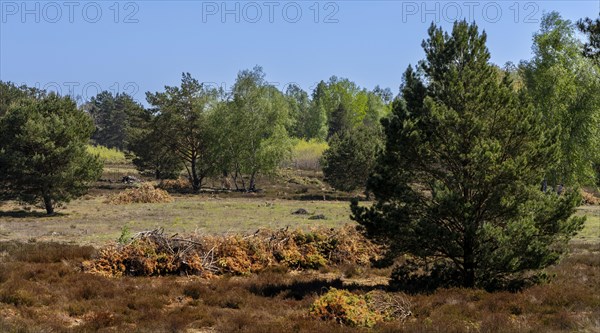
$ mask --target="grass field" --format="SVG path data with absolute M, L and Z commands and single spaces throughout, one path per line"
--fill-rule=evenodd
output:
M 270 200 L 247 198 L 217 198 L 206 196 L 177 196 L 173 203 L 114 205 L 105 203 L 106 196 L 96 196 L 74 201 L 55 216 L 47 217 L 40 213 L 22 211 L 19 206 L 12 204 L 0 205 L 0 240 L 20 240 L 55 241 L 100 246 L 111 240 L 116 240 L 125 225 L 133 232 L 143 231 L 161 227 L 167 232 L 184 234 L 197 233 L 219 234 L 224 233 L 244 233 L 253 232 L 259 228 L 268 228 L 272 229 L 286 227 L 306 229 L 319 226 L 334 227 L 351 222 L 348 202 L 336 201 L 316 201 Z M 310 215 L 295 215 L 291 213 L 300 208 L 306 209 L 310 214 L 322 214 L 327 218 L 323 220 L 310 220 Z
M 583 230 L 574 238 L 574 241 L 580 241 L 594 243 L 600 243 L 600 206 L 585 206 L 579 208 L 577 214 L 586 216 L 586 223 Z
M 55 216 L 46 217 L 41 210 L 26 211 L 14 203 L 5 203 L 0 206 L 0 240 L 39 241 L 53 241 L 101 246 L 108 241 L 116 240 L 125 226 L 133 233 L 162 227 L 169 233 L 189 234 L 193 233 L 210 234 L 235 233 L 250 233 L 259 228 L 273 229 L 286 227 L 308 229 L 312 227 L 338 227 L 351 222 L 349 204 L 345 201 L 323 201 L 285 200 L 258 198 L 235 198 L 208 196 L 175 196 L 175 201 L 171 203 L 115 205 L 106 203 L 107 195 L 85 197 L 71 202 Z M 585 206 L 578 209 L 578 215 L 587 215 L 587 221 L 583 230 L 573 240 L 577 242 L 600 243 L 600 206 Z M 295 215 L 291 212 L 301 208 L 307 210 L 310 215 Z M 311 215 L 324 215 L 327 219 L 319 220 L 310 220 Z

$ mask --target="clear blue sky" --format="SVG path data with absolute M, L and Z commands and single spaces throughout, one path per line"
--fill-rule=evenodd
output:
M 144 92 L 161 90 L 164 85 L 178 85 L 182 71 L 188 72 L 201 81 L 230 87 L 239 70 L 261 65 L 267 74 L 267 80 L 283 86 L 291 81 L 310 91 L 318 81 L 334 75 L 351 79 L 361 86 L 371 89 L 378 84 L 397 92 L 402 73 L 408 64 L 413 64 L 423 57 L 421 42 L 431 21 L 436 20 L 448 29 L 456 17 L 474 21 L 488 33 L 488 45 L 492 54 L 492 61 L 498 64 L 531 58 L 531 35 L 538 29 L 541 16 L 545 12 L 556 10 L 564 17 L 574 21 L 586 16 L 598 17 L 600 10 L 600 0 L 578 1 L 471 1 L 464 2 L 408 1 L 274 1 L 243 2 L 229 1 L 59 1 L 53 2 L 0 0 L 0 79 L 68 93 L 71 86 L 72 94 L 90 98 L 99 89 L 131 93 L 138 101 L 144 101 Z

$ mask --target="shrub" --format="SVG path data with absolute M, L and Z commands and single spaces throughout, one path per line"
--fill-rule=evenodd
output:
M 378 322 L 384 319 L 383 315 L 370 309 L 364 296 L 356 295 L 348 291 L 331 288 L 326 294 L 322 296 L 313 303 L 310 308 L 310 314 L 315 317 L 325 320 L 333 320 L 341 324 L 352 326 L 361 326 L 372 327 Z
M 167 192 L 161 189 L 155 188 L 152 184 L 148 183 L 143 183 L 138 188 L 128 189 L 113 196 L 108 200 L 108 203 L 115 204 L 147 203 L 168 203 L 173 201 L 172 196 Z

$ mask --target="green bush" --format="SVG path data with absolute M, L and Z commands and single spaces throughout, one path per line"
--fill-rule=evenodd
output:
M 356 295 L 348 291 L 331 288 L 328 292 L 315 301 L 311 306 L 310 311 L 311 315 L 324 320 L 334 320 L 341 324 L 352 326 L 359 326 L 372 327 L 378 322 L 384 319 L 383 315 L 370 309 L 364 296 Z

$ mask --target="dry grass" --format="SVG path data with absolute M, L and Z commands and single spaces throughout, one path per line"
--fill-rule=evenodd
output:
M 173 197 L 167 192 L 161 189 L 155 187 L 150 183 L 142 183 L 139 187 L 128 189 L 113 196 L 108 199 L 107 203 L 118 205 L 137 203 L 168 203 L 173 202 Z

